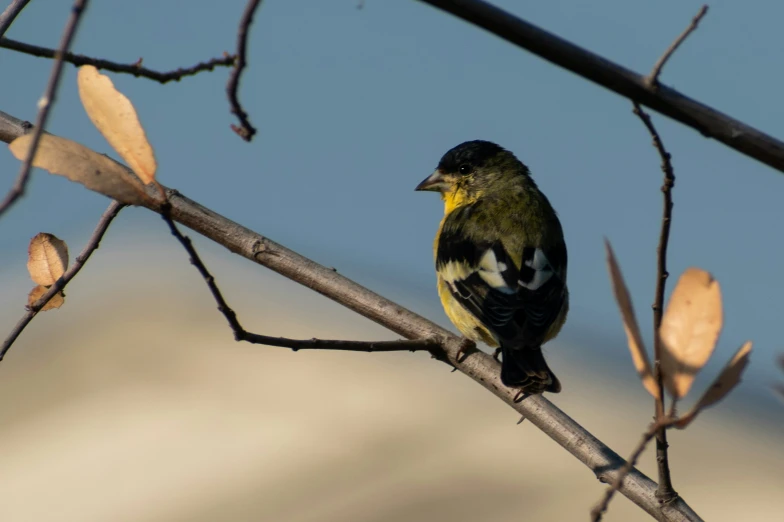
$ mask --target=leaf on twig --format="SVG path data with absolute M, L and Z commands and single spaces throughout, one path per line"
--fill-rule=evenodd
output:
M 65 295 L 60 290 L 42 307 L 40 311 L 46 311 L 59 308 L 64 304 Z M 47 292 L 49 288 L 39 285 L 32 289 L 28 296 L 28 306 L 31 306 Z
M 61 277 L 67 268 L 69 260 L 67 244 L 55 236 L 48 233 L 39 233 L 31 239 L 29 244 L 27 268 L 32 279 L 37 285 L 50 286 Z
M 644 386 L 649 393 L 657 399 L 659 395 L 659 390 L 652 373 L 651 367 L 636 319 L 630 295 L 609 242 L 605 238 L 605 243 L 608 267 L 611 279 L 613 291 L 620 310 L 634 366 Z
M 77 80 L 81 101 L 91 121 L 138 177 L 147 185 L 155 180 L 157 165 L 152 146 L 148 141 L 135 109 L 130 100 L 116 89 L 109 77 L 102 74 L 93 66 L 86 65 L 79 68 Z
M 125 204 L 140 205 L 150 200 L 141 182 L 121 165 L 113 160 L 73 141 L 44 133 L 41 138 L 33 163 L 35 167 L 43 168 L 53 174 L 60 175 L 79 183 L 91 190 L 98 192 Z M 26 159 L 32 140 L 32 134 L 27 134 L 16 139 L 9 144 L 9 148 L 15 157 L 21 161 Z
M 752 348 L 752 341 L 747 341 L 734 355 L 691 411 L 681 417 L 676 423 L 676 427 L 682 429 L 692 422 L 697 415 L 704 409 L 715 404 L 724 398 L 741 380 L 742 373 L 748 363 L 749 355 Z
M 714 351 L 723 324 L 721 295 L 718 282 L 706 271 L 696 268 L 689 268 L 681 276 L 671 296 L 658 333 L 662 343 L 661 370 L 665 387 L 675 400 L 680 399 L 687 394 L 698 372 L 706 363 Z

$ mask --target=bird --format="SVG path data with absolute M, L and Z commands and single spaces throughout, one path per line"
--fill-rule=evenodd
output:
M 569 294 L 567 286 L 567 251 L 562 226 L 552 205 L 536 184 L 529 169 L 511 152 L 490 141 L 476 140 L 465 142 L 451 149 L 441 158 L 435 171 L 418 185 L 415 190 L 440 192 L 446 210 L 435 237 L 434 250 L 438 294 L 446 314 L 468 342 L 483 342 L 496 350 L 495 358 L 501 355 L 501 381 L 505 386 L 519 389 L 524 395 L 561 392 L 561 384 L 544 359 L 542 345 L 557 336 L 564 324 L 569 310 Z

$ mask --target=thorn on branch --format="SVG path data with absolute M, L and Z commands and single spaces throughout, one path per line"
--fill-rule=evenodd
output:
M 238 93 L 240 77 L 244 69 L 247 65 L 247 43 L 249 27 L 252 22 L 255 11 L 260 4 L 262 0 L 248 0 L 240 22 L 237 34 L 237 45 L 236 58 L 233 69 L 228 81 L 226 89 L 230 105 L 231 111 L 240 121 L 240 126 L 231 125 L 232 130 L 240 136 L 243 140 L 250 142 L 257 131 L 251 124 L 248 118 L 247 112 L 242 107 L 238 98 Z

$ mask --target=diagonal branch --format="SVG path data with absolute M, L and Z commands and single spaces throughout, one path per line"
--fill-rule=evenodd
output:
M 249 229 L 224 217 L 171 189 L 167 189 L 167 198 L 171 205 L 170 218 L 233 252 L 309 288 L 408 339 L 440 339 L 445 358 L 452 365 L 502 400 L 592 470 L 600 481 L 611 484 L 625 464 L 625 460 L 543 396 L 528 396 L 519 402 L 515 401 L 516 390 L 508 388 L 500 382 L 498 363 L 492 356 L 476 350 L 457 359 L 463 346 L 462 339 L 430 321 L 367 289 L 332 270 L 300 255 Z M 661 505 L 655 495 L 656 483 L 636 469 L 632 470 L 617 490 L 658 520 L 674 522 L 697 522 L 702 520 L 681 497 L 669 504 Z M 30 131 L 29 125 L 0 111 L 0 140 L 9 141 Z M 144 205 L 154 212 L 161 213 L 160 205 L 152 198 Z M 157 191 L 150 187 L 150 194 L 157 197 Z
M 57 52 L 50 76 L 43 96 L 39 101 L 39 110 L 36 120 L 33 137 L 28 155 L 21 168 L 14 185 L 0 204 L 0 216 L 23 194 L 31 172 L 33 159 L 37 150 L 40 139 L 45 127 L 51 107 L 55 100 L 56 93 L 64 64 L 63 55 L 69 48 L 77 29 L 82 15 L 87 5 L 88 0 L 76 0 L 73 5 L 71 14 L 66 24 Z
M 450 13 L 551 62 L 633 101 L 637 102 L 696 130 L 707 137 L 716 139 L 724 144 L 777 170 L 784 172 L 784 142 L 764 133 L 709 106 L 692 99 L 669 87 L 657 84 L 656 89 L 649 86 L 645 76 L 636 73 L 508 13 L 482 0 L 418 0 Z
M 113 201 L 104 212 L 95 229 L 84 248 L 76 258 L 73 264 L 48 290 L 45 294 L 34 303 L 28 307 L 28 311 L 21 318 L 0 346 L 0 362 L 12 345 L 25 328 L 48 302 L 58 293 L 62 291 L 79 272 L 92 254 L 98 247 L 109 226 L 124 205 Z
M 242 107 L 238 98 L 238 93 L 240 77 L 247 64 L 246 53 L 247 55 L 247 44 L 249 28 L 256 10 L 262 0 L 248 0 L 239 25 L 237 36 L 236 64 L 231 74 L 226 88 L 232 114 L 236 115 L 240 122 L 240 126 L 232 125 L 231 128 L 244 140 L 250 142 L 257 131 L 251 124 L 248 118 L 247 112 Z
M 123 64 L 103 59 L 66 52 L 63 56 L 63 60 L 76 66 L 92 65 L 97 68 L 119 73 L 123 73 L 145 78 L 164 84 L 171 81 L 178 81 L 187 76 L 193 76 L 204 71 L 211 71 L 218 67 L 230 67 L 234 65 L 236 56 L 227 54 L 219 58 L 214 58 L 187 68 L 179 68 L 175 70 L 164 72 L 152 70 L 141 66 L 141 58 L 138 62 L 131 64 Z M 55 50 L 26 43 L 6 38 L 0 38 L 0 48 L 3 48 L 38 57 L 53 58 L 57 55 Z
M 235 340 L 270 346 L 289 348 L 295 351 L 306 349 L 353 351 L 370 352 L 413 351 L 429 350 L 435 358 L 443 358 L 440 348 L 440 342 L 436 339 L 384 341 L 359 341 L 312 339 L 302 340 L 268 336 L 249 332 L 242 327 L 235 312 L 227 303 L 213 276 L 209 271 L 193 245 L 189 237 L 182 234 L 170 216 L 171 206 L 165 206 L 161 214 L 171 231 L 189 255 L 191 264 L 195 266 L 204 279 L 218 306 L 218 310 L 223 314 L 234 334 Z
M 591 511 L 591 521 L 596 522 L 600 521 L 615 493 L 619 489 L 625 478 L 634 468 L 638 459 L 649 443 L 656 435 L 660 431 L 665 430 L 673 424 L 678 419 L 664 418 L 660 421 L 654 421 L 643 434 L 640 441 L 637 446 L 632 452 L 621 469 L 605 492 L 602 499 Z
M 5 33 L 12 24 L 16 18 L 31 0 L 12 0 L 10 4 L 0 15 L 0 38 L 2 38 Z

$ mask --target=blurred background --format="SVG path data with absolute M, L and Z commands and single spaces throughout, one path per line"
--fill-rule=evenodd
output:
M 69 287 L 64 308 L 36 318 L 0 365 L 0 520 L 286 520 L 583 520 L 604 489 L 584 466 L 489 394 L 458 373 L 422 354 L 367 354 L 300 352 L 234 343 L 205 286 L 159 218 L 141 209 L 125 209 L 88 265 Z M 435 295 L 431 243 L 443 208 L 435 195 L 412 192 L 447 149 L 467 139 L 491 139 L 517 153 L 560 212 L 569 248 L 573 309 L 564 333 L 548 347 L 548 357 L 565 388 L 553 401 L 616 451 L 626 456 L 651 418 L 652 405 L 633 372 L 604 265 L 602 237 L 612 240 L 648 339 L 661 205 L 659 160 L 630 103 L 437 10 L 413 1 L 345 0 L 265 1 L 256 16 L 240 98 L 260 132 L 250 145 L 233 134 L 225 95 L 226 69 L 165 85 L 113 74 L 115 85 L 133 100 L 156 151 L 162 183 L 448 327 Z M 673 277 L 692 264 L 710 270 L 722 284 L 726 324 L 716 353 L 694 386 L 700 393 L 743 340 L 756 343 L 744 381 L 728 400 L 703 414 L 688 430 L 670 434 L 674 486 L 705 520 L 778 520 L 784 510 L 784 408 L 768 389 L 784 378 L 773 362 L 784 349 L 780 340 L 784 179 L 780 174 L 654 114 L 678 175 L 670 258 Z M 784 77 L 773 64 L 784 50 L 779 25 L 784 5 L 762 0 L 750 3 L 715 1 L 699 29 L 667 65 L 661 81 L 775 136 L 784 136 L 784 111 L 777 102 Z M 88 7 L 73 51 L 167 71 L 232 51 L 244 1 L 192 2 L 106 1 Z M 697 11 L 698 1 L 554 1 L 522 5 L 512 0 L 495 4 L 638 72 L 646 72 Z M 272 336 L 393 339 L 385 330 L 304 289 L 194 236 L 197 245 L 247 329 Z M 27 196 L 0 220 L 0 331 L 7 332 L 20 317 L 31 283 L 25 269 L 27 242 L 39 231 L 66 239 L 75 258 L 109 201 L 62 179 L 35 172 Z M 52 62 L 0 49 L 0 110 L 32 121 Z M 84 114 L 76 93 L 75 68 L 67 65 L 49 129 L 107 154 L 112 152 Z M 6 36 L 55 48 L 71 2 L 34 0 Z M 649 516 L 618 496 L 606 520 L 647 520 Z M 8 152 L 0 154 L 1 178 L 10 185 L 19 164 Z M 655 476 L 650 451 L 640 467 Z

